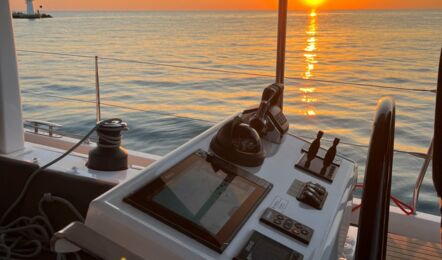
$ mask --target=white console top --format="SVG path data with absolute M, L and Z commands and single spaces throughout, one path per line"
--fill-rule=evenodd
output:
M 209 145 L 213 136 L 224 122 L 222 122 L 167 155 L 150 166 L 137 176 L 117 186 L 92 202 L 87 215 L 86 225 L 108 238 L 121 245 L 144 259 L 232 259 L 240 252 L 254 230 L 255 230 L 304 255 L 304 259 L 326 259 L 334 254 L 336 260 L 336 243 L 341 227 L 346 221 L 344 216 L 356 182 L 357 170 L 355 163 L 342 157 L 341 164 L 337 171 L 334 181 L 330 183 L 299 170 L 294 167 L 301 155 L 301 149 L 305 146 L 306 142 L 294 136 L 287 134 L 280 145 L 265 143 L 268 156 L 260 168 L 242 168 L 273 184 L 273 187 L 239 231 L 224 252 L 220 254 L 204 245 L 128 204 L 123 202 L 123 198 L 132 193 L 149 182 L 169 168 L 199 149 L 210 152 Z M 258 221 L 262 214 L 268 206 L 313 229 L 314 233 L 309 244 L 306 245 Z M 321 211 L 301 203 L 287 192 L 295 179 L 305 182 L 311 181 L 319 184 L 326 188 L 328 196 Z

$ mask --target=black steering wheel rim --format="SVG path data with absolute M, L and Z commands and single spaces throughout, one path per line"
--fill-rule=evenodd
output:
M 395 103 L 393 99 L 385 97 L 378 101 L 377 110 L 375 115 L 372 134 L 369 147 L 365 174 L 361 210 L 360 208 L 358 235 L 356 249 L 356 259 L 372 259 L 374 260 L 385 259 L 387 241 L 389 209 L 393 159 L 395 119 Z
M 435 109 L 434 137 L 433 156 L 433 174 L 432 176 L 434 187 L 440 198 L 442 198 L 442 49 L 441 51 L 439 65 L 438 79 L 437 88 L 436 102 Z M 442 207 L 442 202 L 440 206 Z M 442 208 L 441 212 L 442 214 Z

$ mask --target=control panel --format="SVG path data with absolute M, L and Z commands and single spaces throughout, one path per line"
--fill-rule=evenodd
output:
M 340 156 L 329 147 L 325 149 L 319 145 L 308 168 L 312 167 L 315 159 L 320 161 L 321 170 L 326 166 L 326 172 L 333 168 L 332 181 L 319 177 L 300 167 L 295 167 L 303 157 L 308 158 L 309 149 L 312 144 L 287 133 L 278 143 L 264 138 L 256 154 L 261 156 L 260 149 L 266 152 L 257 161 L 245 155 L 250 146 L 254 146 L 253 130 L 242 126 L 240 136 L 244 134 L 251 143 L 237 143 L 234 135 L 232 144 L 250 162 L 258 166 L 244 166 L 218 157 L 215 151 L 211 149 L 211 143 L 222 128 L 234 118 L 220 123 L 148 167 L 144 172 L 113 189 L 91 203 L 86 220 L 87 226 L 145 259 L 268 259 L 259 256 L 279 255 L 283 259 L 336 259 L 339 253 L 340 235 L 349 228 L 351 208 L 348 207 L 357 176 L 355 163 Z
M 320 144 L 320 140 L 323 136 L 323 132 L 319 131 L 316 138 L 309 146 L 302 149 L 303 154 L 302 155 L 296 164 L 295 167 L 314 176 L 322 179 L 329 182 L 333 182 L 339 166 L 340 166 L 340 158 L 336 159 L 337 150 L 337 146 L 341 140 L 339 138 L 335 138 L 332 146 L 330 146 L 328 150 L 321 149 Z

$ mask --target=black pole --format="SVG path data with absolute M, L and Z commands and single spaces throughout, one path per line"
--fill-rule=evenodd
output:
M 437 86 L 437 90 L 435 110 L 434 137 L 433 163 L 433 173 L 432 175 L 434 186 L 438 194 L 438 196 L 442 198 L 442 49 L 439 64 L 438 81 Z
M 278 31 L 277 50 L 276 73 L 276 83 L 281 85 L 282 89 L 283 94 L 284 83 L 285 63 L 286 36 L 287 19 L 288 5 L 288 0 L 279 0 L 278 24 Z M 281 94 L 278 103 L 282 110 L 283 102 L 283 95 Z

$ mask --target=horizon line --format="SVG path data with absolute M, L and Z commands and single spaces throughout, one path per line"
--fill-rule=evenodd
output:
M 231 11 L 237 11 L 239 12 L 244 11 L 267 12 L 277 11 L 277 9 L 181 9 L 183 10 L 177 9 L 98 9 L 94 10 L 80 9 L 73 9 L 69 10 L 57 9 L 42 9 L 43 11 L 60 12 L 127 12 L 160 11 L 183 12 L 189 11 L 190 12 L 208 12 L 212 11 L 216 12 Z M 386 8 L 382 9 L 376 8 L 352 9 L 324 9 L 316 8 L 296 9 L 292 9 L 288 12 L 301 12 L 305 11 L 308 12 L 312 10 L 323 11 L 329 12 L 332 11 L 442 11 L 442 7 L 432 8 L 424 7 L 422 8 Z M 12 11 L 17 12 L 16 9 Z

